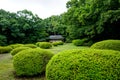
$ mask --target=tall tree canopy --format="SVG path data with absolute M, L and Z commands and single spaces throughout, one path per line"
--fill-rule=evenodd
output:
M 65 14 L 64 12 L 64 21 L 69 25 L 68 29 L 69 35 L 70 40 L 75 39 L 88 38 L 90 40 L 99 41 L 97 40 L 110 39 L 120 39 L 120 8 L 120 0 L 71 0 L 67 2 L 67 6 L 68 10 Z
M 50 35 L 63 35 L 65 38 L 67 36 L 66 32 L 67 34 L 66 30 L 67 26 L 63 23 L 62 19 L 62 15 L 57 16 L 59 15 L 54 15 L 50 17 L 43 20 L 44 24 L 44 25 L 46 28 L 46 32 Z
M 19 43 L 32 43 L 37 41 L 41 41 L 46 39 L 47 33 L 45 32 L 45 28 L 42 23 L 42 19 L 37 16 L 38 15 L 33 15 L 33 13 L 32 12 L 27 10 L 19 11 L 16 13 L 11 13 L 1 9 L 0 12 L 0 42 L 2 42 L 1 44 Z
M 64 36 L 67 41 L 71 41 L 74 39 L 81 39 L 91 41 L 97 41 L 107 39 L 120 39 L 120 0 L 71 0 L 67 2 L 66 7 L 68 8 L 67 12 L 63 13 L 64 14 L 49 17 L 43 20 L 36 15 L 34 15 L 31 11 L 25 10 L 19 11 L 16 13 L 11 13 L 7 11 L 0 9 L 0 45 L 15 43 L 32 43 L 38 41 L 45 41 L 49 35 L 54 35 L 59 34 Z

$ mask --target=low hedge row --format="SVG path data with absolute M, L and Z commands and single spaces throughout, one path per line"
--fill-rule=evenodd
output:
M 52 47 L 52 44 L 48 42 L 37 42 L 36 45 L 41 48 L 46 49 L 48 49 Z
M 37 48 L 37 46 L 33 44 L 24 44 L 24 47 L 36 48 Z
M 62 41 L 54 41 L 56 42 L 52 42 L 53 47 L 54 46 L 63 45 L 65 43 Z
M 90 46 L 94 43 L 93 42 L 92 40 L 89 40 L 86 38 L 82 39 L 76 39 L 71 42 L 76 46 Z
M 75 39 L 77 40 L 73 40 L 72 43 L 76 46 L 82 46 L 84 43 L 84 41 L 79 39 Z
M 9 53 L 12 49 L 10 46 L 0 46 L 0 54 Z
M 24 44 L 10 44 L 12 45 L 8 45 L 14 49 L 18 47 L 24 46 Z

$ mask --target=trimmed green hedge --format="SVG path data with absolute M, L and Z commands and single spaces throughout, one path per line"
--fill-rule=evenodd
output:
M 10 46 L 0 46 L 0 54 L 9 53 L 12 49 Z
M 37 42 L 36 45 L 41 48 L 46 49 L 48 49 L 52 47 L 52 44 L 48 42 Z
M 32 76 L 40 74 L 45 71 L 46 65 L 51 58 L 54 54 L 52 52 L 38 48 L 34 48 L 36 49 L 30 49 L 21 51 L 14 56 L 13 59 L 13 64 L 17 75 L 20 76 Z
M 120 78 L 120 53 L 119 51 L 109 50 L 103 50 L 87 49 L 77 49 L 73 50 L 70 50 L 61 52 L 52 57 L 52 58 L 47 65 L 46 70 L 46 79 L 49 80 L 119 80 Z
M 36 48 L 37 48 L 37 46 L 33 44 L 24 44 L 24 47 Z
M 120 51 L 120 40 L 105 40 L 103 41 L 97 42 L 92 45 L 91 48 L 98 49 L 105 49 L 116 50 Z
M 75 39 L 77 40 L 73 40 L 72 43 L 76 46 L 82 46 L 84 43 L 84 41 L 79 39 Z
M 31 49 L 29 48 L 31 47 L 26 47 L 22 46 L 24 47 L 19 47 L 12 50 L 10 53 L 12 56 L 16 55 L 17 53 L 23 50 Z
M 52 42 L 53 47 L 54 46 L 63 45 L 65 43 L 62 41 L 54 41 L 56 42 Z
M 14 49 L 18 47 L 25 46 L 22 44 L 12 44 L 8 46 L 12 47 Z

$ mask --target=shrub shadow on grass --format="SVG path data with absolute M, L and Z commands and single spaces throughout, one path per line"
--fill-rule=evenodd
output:
M 32 76 L 17 76 L 15 71 L 13 72 L 15 80 L 46 80 L 45 77 L 45 72 L 43 72 L 43 73 Z

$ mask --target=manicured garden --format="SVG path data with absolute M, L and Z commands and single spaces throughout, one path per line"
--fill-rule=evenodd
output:
M 0 80 L 120 80 L 120 23 L 120 0 L 70 0 L 66 3 L 67 11 L 59 15 L 54 15 L 44 19 L 40 18 L 35 14 L 27 10 L 17 11 L 17 13 L 6 11 L 4 9 L 0 9 Z
M 120 47 L 119 49 L 120 44 L 120 40 L 105 40 L 97 42 L 90 46 L 79 46 L 81 45 L 81 41 L 77 40 L 75 40 L 71 43 L 55 42 L 51 43 L 47 42 L 38 42 L 34 44 L 13 44 L 6 46 L 1 46 L 0 49 L 0 80 L 107 80 L 105 79 L 112 80 L 119 80 L 120 78 Z
M 46 80 L 45 77 L 45 75 L 44 74 L 35 76 L 33 77 L 18 77 L 15 75 L 15 71 L 13 67 L 13 58 L 11 54 L 10 53 L 6 53 L 4 54 L 0 54 L 0 80 L 32 80 L 30 79 L 34 80 L 32 79 L 37 80 Z M 70 43 L 67 43 L 67 44 L 56 46 L 50 49 L 47 50 L 49 50 L 53 52 L 53 53 L 57 53 L 64 50 L 74 49 L 78 49 L 89 48 L 87 47 L 83 47 L 81 46 L 77 47 Z

